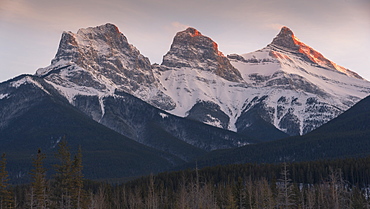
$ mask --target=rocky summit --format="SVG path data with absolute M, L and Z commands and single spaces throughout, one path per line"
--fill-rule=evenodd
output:
M 163 58 L 162 66 L 166 68 L 185 68 L 198 69 L 211 72 L 229 81 L 238 82 L 242 81 L 242 79 L 239 71 L 232 66 L 227 58 L 218 49 L 218 45 L 210 38 L 203 35 L 197 30 L 193 28 L 187 28 L 185 31 L 179 32 L 176 35 L 171 46 L 170 50 Z
M 119 31 L 117 27 L 111 24 L 107 24 L 93 28 L 81 29 L 75 34 L 71 32 L 63 32 L 58 51 L 50 66 L 44 69 L 38 70 L 36 74 L 40 76 L 48 76 L 48 79 L 52 80 L 58 84 L 64 86 L 69 82 L 71 82 L 79 86 L 91 87 L 108 90 L 108 87 L 98 80 L 103 79 L 109 79 L 112 85 L 129 87 L 124 90 L 134 92 L 142 86 L 146 86 L 151 85 L 154 81 L 154 77 L 151 69 L 151 65 L 149 59 L 140 54 L 139 50 L 129 44 L 126 37 Z M 60 71 L 68 73 L 70 80 L 63 79 Z M 80 77 L 85 79 L 73 79 L 73 77 L 77 78 Z M 61 67 L 67 68 L 64 71 Z M 56 73 L 53 71 L 59 71 Z
M 362 79 L 364 79 L 356 73 L 334 63 L 326 58 L 319 52 L 300 41 L 288 27 L 283 27 L 280 32 L 273 40 L 270 46 L 294 53 L 300 53 L 301 57 L 305 59 L 309 62 L 311 62 L 320 66 L 338 71 L 346 74 L 351 77 Z

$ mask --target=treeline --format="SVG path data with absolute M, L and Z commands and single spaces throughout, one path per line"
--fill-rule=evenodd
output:
M 317 208 L 370 208 L 369 190 L 370 174 L 370 157 L 353 159 L 343 159 L 309 162 L 274 164 L 250 164 L 219 166 L 197 169 L 163 173 L 139 178 L 132 181 L 117 185 L 107 183 L 84 180 L 82 173 L 82 158 L 81 149 L 72 157 L 66 141 L 62 141 L 55 156 L 60 162 L 54 166 L 54 176 L 47 178 L 43 162 L 46 156 L 39 150 L 33 161 L 33 169 L 29 172 L 32 182 L 28 185 L 8 185 L 9 178 L 6 168 L 6 155 L 3 154 L 0 163 L 0 209 L 11 208 L 63 208 L 67 209 L 78 208 L 98 209 L 149 208 L 213 208 L 277 208 L 300 208 L 304 209 Z
M 192 170 L 164 173 L 154 176 L 145 177 L 117 186 L 101 185 L 99 193 L 106 205 L 110 208 L 262 208 L 300 208 L 304 209 L 313 208 L 370 208 L 370 192 L 368 183 L 370 179 L 370 157 L 355 159 L 344 159 L 309 162 L 274 164 L 251 164 L 220 166 Z
M 31 179 L 31 183 L 27 185 L 19 185 L 13 186 L 8 184 L 10 179 L 6 167 L 6 153 L 2 154 L 0 166 L 0 209 L 21 208 L 43 209 L 50 208 L 86 208 L 85 191 L 83 187 L 82 160 L 81 148 L 79 148 L 77 154 L 72 158 L 66 141 L 62 140 L 59 144 L 58 152 L 54 155 L 58 159 L 59 163 L 54 165 L 55 174 L 54 174 L 52 179 L 47 179 L 46 173 L 47 171 L 43 164 L 46 157 L 39 148 L 36 156 L 33 160 L 33 167 L 29 173 Z

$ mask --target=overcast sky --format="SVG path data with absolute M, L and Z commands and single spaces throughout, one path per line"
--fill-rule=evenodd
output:
M 128 39 L 130 43 L 137 47 L 143 55 L 148 57 L 152 63 L 161 63 L 162 57 L 169 49 L 175 34 L 189 26 L 196 28 L 203 34 L 211 38 L 218 43 L 220 51 L 226 54 L 236 53 L 241 54 L 251 52 L 262 48 L 269 44 L 283 26 L 289 27 L 301 41 L 312 47 L 334 62 L 358 73 L 370 81 L 370 0 L 233 0 L 87 0 L 0 0 L 0 82 L 24 73 L 33 74 L 39 68 L 48 66 L 56 53 L 61 35 L 63 31 L 77 32 L 79 28 L 93 27 L 107 23 L 114 23 Z

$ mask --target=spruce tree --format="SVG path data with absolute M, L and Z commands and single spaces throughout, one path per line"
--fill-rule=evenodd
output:
M 55 199 L 57 207 L 62 208 L 72 208 L 72 198 L 71 200 L 72 191 L 71 193 L 72 187 L 72 162 L 70 158 L 70 153 L 68 145 L 66 140 L 63 139 L 59 144 L 59 148 L 57 153 L 55 155 L 57 159 L 58 159 L 60 164 L 55 165 L 56 172 L 55 177 L 55 186 L 54 191 Z
M 82 207 L 83 197 L 84 197 L 83 186 L 83 177 L 82 168 L 83 170 L 82 161 L 82 152 L 81 147 L 80 145 L 77 153 L 74 157 L 72 164 L 71 172 L 72 176 L 72 192 L 72 200 L 74 208 L 78 209 Z
M 32 180 L 31 187 L 32 192 L 31 193 L 32 197 L 31 198 L 31 208 L 33 208 L 42 209 L 47 208 L 47 200 L 48 196 L 46 176 L 46 170 L 43 166 L 43 162 L 45 158 L 45 154 L 42 153 L 40 148 L 39 147 L 38 152 L 36 157 L 33 161 L 33 168 L 30 173 L 31 175 Z

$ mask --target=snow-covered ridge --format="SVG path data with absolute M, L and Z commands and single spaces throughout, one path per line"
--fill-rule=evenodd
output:
M 244 119 L 251 112 L 257 112 L 261 118 L 281 130 L 292 135 L 307 133 L 337 116 L 370 93 L 370 83 L 351 71 L 337 65 L 296 38 L 291 30 L 285 27 L 273 40 L 271 44 L 260 50 L 242 55 L 233 54 L 226 57 L 218 49 L 217 43 L 194 28 L 189 28 L 176 34 L 170 50 L 164 57 L 161 65 L 151 65 L 148 59 L 141 54 L 113 24 L 108 24 L 80 30 L 76 33 L 68 32 L 63 33 L 58 52 L 51 65 L 37 71 L 36 75 L 44 78 L 73 104 L 77 95 L 95 96 L 99 98 L 100 110 L 103 118 L 105 109 L 104 98 L 108 96 L 116 96 L 116 92 L 125 92 L 133 95 L 164 111 L 183 117 L 188 117 L 215 126 L 235 131 L 239 131 L 250 126 L 251 122 Z
M 11 83 L 10 85 L 15 88 L 19 88 L 21 85 L 30 84 L 31 84 L 41 89 L 48 94 L 50 94 L 41 84 L 34 80 L 29 76 L 26 76 L 18 80 Z

